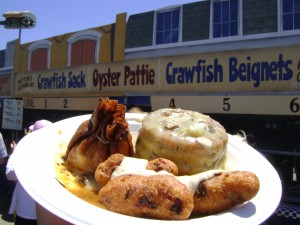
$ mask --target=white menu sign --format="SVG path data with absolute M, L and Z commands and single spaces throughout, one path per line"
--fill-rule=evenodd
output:
M 23 118 L 23 101 L 21 100 L 8 99 L 4 99 L 3 110 L 2 127 L 3 129 L 22 130 Z

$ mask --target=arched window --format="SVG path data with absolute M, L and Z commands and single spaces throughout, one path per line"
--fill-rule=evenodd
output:
M 51 42 L 47 40 L 43 40 L 35 42 L 28 47 L 28 55 L 29 53 L 28 62 L 28 71 L 33 71 L 49 69 L 50 67 L 50 58 L 51 48 L 52 42 Z
M 75 66 L 89 64 L 98 63 L 99 55 L 99 50 L 101 33 L 98 32 L 93 30 L 86 30 L 73 34 L 68 40 L 68 66 Z

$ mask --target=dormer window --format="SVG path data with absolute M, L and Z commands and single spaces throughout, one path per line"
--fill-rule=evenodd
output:
M 213 23 L 212 32 L 213 38 L 227 37 L 232 36 L 237 36 L 238 34 L 238 0 L 216 0 L 212 2 L 213 6 L 213 13 L 212 17 Z
M 155 39 L 155 43 L 156 45 L 163 44 L 178 43 L 180 39 L 180 8 L 175 8 L 177 9 L 172 9 L 168 10 L 160 11 L 156 13 L 156 24 Z
M 300 29 L 300 0 L 282 0 L 282 30 L 291 30 Z

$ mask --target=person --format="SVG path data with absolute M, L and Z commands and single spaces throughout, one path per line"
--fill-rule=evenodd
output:
M 6 147 L 1 131 L 0 133 L 0 165 L 4 164 L 5 160 L 6 157 L 8 156 Z
M 73 225 L 73 224 L 57 216 L 39 204 L 37 203 L 36 207 L 37 213 L 37 217 L 38 225 Z
M 127 112 L 130 113 L 144 113 L 142 109 L 139 107 L 134 107 L 130 108 Z
M 6 176 L 8 180 L 12 180 L 16 182 L 9 210 L 9 214 L 15 214 L 15 225 L 37 225 L 36 203 L 26 191 L 23 187 L 18 180 L 14 170 L 15 152 L 16 143 L 13 141 L 11 145 L 13 151 L 8 160 L 6 168 Z M 49 125 L 53 123 L 47 120 L 38 120 L 33 125 L 29 127 L 29 136 L 30 133 Z

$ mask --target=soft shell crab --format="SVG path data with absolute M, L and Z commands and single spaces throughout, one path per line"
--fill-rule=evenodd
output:
M 119 104 L 117 100 L 111 100 L 104 98 L 100 98 L 99 103 L 93 112 L 90 120 L 84 121 L 77 129 L 69 143 L 64 158 L 67 166 L 83 172 L 94 172 L 98 165 L 100 163 L 106 160 L 111 154 L 120 153 L 126 156 L 133 156 L 134 152 L 133 150 L 132 137 L 129 130 L 128 124 L 125 119 L 126 106 Z

